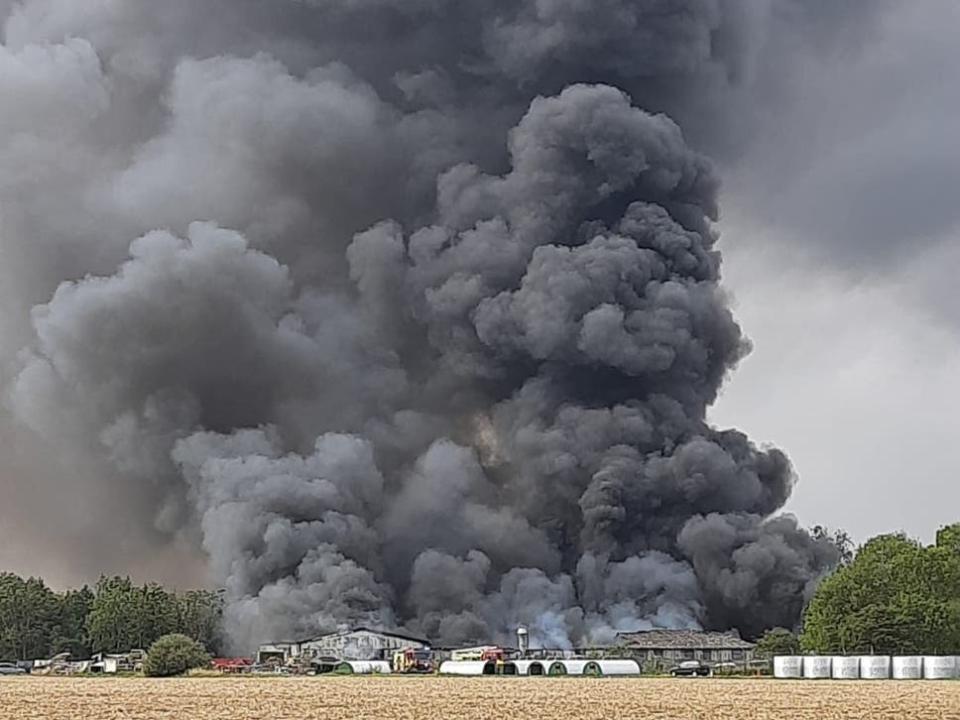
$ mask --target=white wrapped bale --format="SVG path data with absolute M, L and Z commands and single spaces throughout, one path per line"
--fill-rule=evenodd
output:
M 439 674 L 448 675 L 477 676 L 495 674 L 495 663 L 483 661 L 457 661 L 449 660 L 441 663 L 439 670 Z
M 806 679 L 831 679 L 832 665 L 831 657 L 815 656 L 805 656 L 803 659 L 803 677 Z
M 860 675 L 860 657 L 838 656 L 834 656 L 831 661 L 832 669 L 832 679 L 859 679 Z
M 919 656 L 901 656 L 892 658 L 892 675 L 893 679 L 904 680 L 915 680 L 922 679 L 923 675 L 923 658 Z
M 778 656 L 774 658 L 774 676 L 779 679 L 798 679 L 803 677 L 803 658 L 799 656 Z
M 923 678 L 936 680 L 943 679 L 952 679 L 956 677 L 956 659 L 951 656 L 925 656 L 923 659 Z
M 341 663 L 336 667 L 335 672 L 346 674 L 387 674 L 391 673 L 391 667 L 389 662 L 385 661 L 347 661 Z
M 563 665 L 565 672 L 558 674 L 575 675 L 601 675 L 602 671 L 597 661 L 578 659 L 566 659 L 557 661 Z
M 542 676 L 547 674 L 547 668 L 550 661 L 528 660 L 516 660 L 515 665 L 519 675 L 528 676 Z
M 888 679 L 890 676 L 891 658 L 887 656 L 862 656 L 860 659 L 860 677 L 863 679 L 873 680 Z
M 636 660 L 628 659 L 618 659 L 614 660 L 598 660 L 597 664 L 603 676 L 625 676 L 638 675 L 642 672 L 639 665 Z

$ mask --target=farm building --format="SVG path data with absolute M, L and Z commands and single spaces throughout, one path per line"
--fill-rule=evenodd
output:
M 738 665 L 745 665 L 753 660 L 755 645 L 742 639 L 735 633 L 707 632 L 688 630 L 651 630 L 618 634 L 618 645 L 626 650 L 629 655 L 649 666 L 671 665 L 688 660 L 699 660 L 706 663 L 734 663 Z
M 331 633 L 305 640 L 289 643 L 273 643 L 260 646 L 257 658 L 259 663 L 272 661 L 285 663 L 292 659 L 306 659 L 335 658 L 341 660 L 390 660 L 395 651 L 405 648 L 429 648 L 429 643 L 425 639 L 401 633 L 375 630 L 363 627 L 359 627 L 350 630 Z

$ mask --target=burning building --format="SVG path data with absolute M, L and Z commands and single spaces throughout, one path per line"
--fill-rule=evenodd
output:
M 257 663 L 262 664 L 273 662 L 285 665 L 290 659 L 304 662 L 327 659 L 327 664 L 333 666 L 344 661 L 391 661 L 395 652 L 407 648 L 418 649 L 429 649 L 429 643 L 425 639 L 403 633 L 375 630 L 362 627 L 322 635 L 312 638 L 294 642 L 273 643 L 261 644 L 257 654 Z

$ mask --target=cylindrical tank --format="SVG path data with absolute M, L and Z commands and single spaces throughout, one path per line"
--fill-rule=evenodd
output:
M 389 662 L 385 661 L 345 661 L 338 665 L 335 672 L 346 674 L 387 674 L 391 672 L 391 667 Z
M 827 679 L 831 678 L 832 663 L 830 657 L 816 656 L 805 656 L 803 659 L 803 677 L 807 679 Z
M 525 656 L 528 650 L 529 644 L 529 636 L 527 628 L 524 626 L 518 626 L 517 633 L 518 649 L 522 657 Z
M 923 658 L 918 656 L 901 656 L 892 658 L 892 675 L 893 679 L 906 680 L 914 680 L 923 678 Z
M 495 674 L 495 663 L 487 661 L 460 661 L 448 660 L 441 663 L 438 673 L 448 675 L 456 675 L 475 676 Z
M 886 679 L 890 678 L 891 662 L 890 656 L 861 656 L 860 661 L 860 677 L 863 679 L 877 680 L 878 679 Z
M 832 671 L 832 678 L 837 679 L 859 679 L 860 658 L 855 656 L 854 657 L 844 656 L 834 656 L 831 661 Z
M 607 676 L 639 675 L 641 671 L 637 661 L 630 659 L 619 659 L 609 660 L 598 660 L 596 662 L 602 675 Z
M 951 679 L 956 677 L 956 661 L 954 657 L 948 656 L 925 656 L 923 659 L 923 677 L 926 679 Z
M 803 658 L 799 656 L 778 656 L 774 658 L 774 677 L 781 679 L 796 679 L 803 677 Z

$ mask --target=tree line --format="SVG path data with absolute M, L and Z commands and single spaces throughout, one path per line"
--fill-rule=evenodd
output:
M 933 545 L 925 545 L 901 533 L 881 535 L 870 539 L 820 583 L 805 610 L 799 632 L 778 628 L 767 633 L 758 644 L 758 652 L 768 655 L 808 653 L 825 654 L 960 655 L 960 527 L 960 523 L 940 528 Z
M 942 528 L 929 547 L 900 533 L 874 537 L 855 551 L 846 533 L 814 528 L 814 534 L 835 544 L 840 554 L 840 564 L 832 574 L 823 579 L 807 605 L 799 628 L 770 630 L 758 642 L 758 653 L 769 655 L 809 652 L 821 654 L 933 654 L 960 655 L 960 523 Z M 0 661 L 46 658 L 66 651 L 76 658 L 86 658 L 98 652 L 117 653 L 150 646 L 161 637 L 172 634 L 184 635 L 216 654 L 221 648 L 222 594 L 201 589 L 177 593 L 154 583 L 136 585 L 127 577 L 102 577 L 95 586 L 57 593 L 39 579 L 0 573 Z
M 155 583 L 137 585 L 127 577 L 102 577 L 95 586 L 57 593 L 38 578 L 25 578 L 3 572 L 0 576 L 0 661 L 40 659 L 67 652 L 75 658 L 88 658 L 99 652 L 120 653 L 139 648 L 147 649 L 162 636 L 178 633 L 193 639 L 212 652 L 217 652 L 222 644 L 221 630 L 222 598 L 219 593 L 203 590 L 192 590 L 177 594 Z

